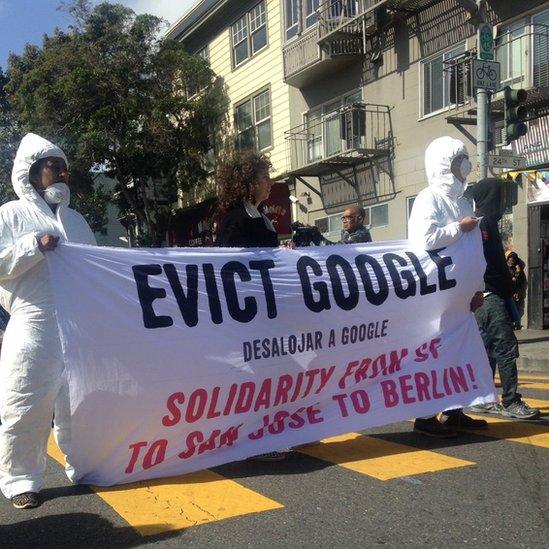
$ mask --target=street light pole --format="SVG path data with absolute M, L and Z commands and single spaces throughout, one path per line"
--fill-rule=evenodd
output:
M 477 108 L 477 149 L 479 169 L 480 179 L 483 179 L 487 177 L 488 169 L 488 161 L 487 157 L 488 153 L 488 130 L 489 120 L 488 122 L 489 110 L 488 106 L 489 98 L 489 93 L 486 89 L 478 88 L 476 96 Z

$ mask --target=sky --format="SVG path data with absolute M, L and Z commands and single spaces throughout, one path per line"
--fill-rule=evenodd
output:
M 7 59 L 10 52 L 20 54 L 23 50 L 26 43 L 41 45 L 43 34 L 51 34 L 56 27 L 66 29 L 70 23 L 70 19 L 66 13 L 57 9 L 61 3 L 61 0 L 0 0 L 0 67 L 7 68 Z M 172 24 L 187 11 L 198 0 L 117 0 L 110 0 L 114 3 L 119 3 L 131 8 L 137 13 L 149 13 L 162 17 Z M 93 4 L 98 4 L 101 0 L 92 0 Z

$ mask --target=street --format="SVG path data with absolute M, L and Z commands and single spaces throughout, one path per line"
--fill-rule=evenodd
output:
M 549 538 L 548 487 L 549 459 L 549 374 L 527 373 L 519 377 L 526 402 L 543 410 L 539 421 L 518 421 L 488 415 L 489 429 L 481 433 L 466 433 L 456 439 L 436 440 L 413 434 L 411 421 L 329 439 L 292 453 L 288 460 L 274 463 L 240 462 L 181 477 L 106 489 L 70 485 L 58 461 L 62 459 L 55 446 L 51 446 L 42 506 L 34 510 L 15 510 L 5 498 L 0 502 L 0 537 L 2 547 L 177 547 L 326 547 L 419 546 L 444 547 L 483 546 L 546 547 Z

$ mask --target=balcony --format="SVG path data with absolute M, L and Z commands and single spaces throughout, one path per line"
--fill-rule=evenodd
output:
M 527 105 L 532 119 L 544 115 L 549 107 L 549 26 L 537 24 L 522 27 L 511 32 L 504 32 L 496 39 L 495 56 L 501 67 L 501 88 L 508 86 L 515 88 L 522 88 L 528 91 Z M 449 89 L 450 110 L 448 121 L 466 123 L 469 117 L 471 124 L 476 124 L 476 103 L 471 79 L 472 61 L 476 56 L 476 50 L 470 50 L 460 57 L 445 62 L 444 79 Z M 492 112 L 501 115 L 503 111 L 503 93 L 500 91 L 493 94 L 491 104 Z
M 320 45 L 347 38 L 358 38 L 364 42 L 366 38 L 383 32 L 384 28 L 393 23 L 393 13 L 400 11 L 407 15 L 417 12 L 433 3 L 433 0 L 323 0 L 320 5 L 318 13 L 319 27 L 318 41 Z
M 312 82 L 341 69 L 353 62 L 353 54 L 361 52 L 362 41 L 347 38 L 333 42 L 329 47 L 319 47 L 318 42 L 318 27 L 315 27 L 284 46 L 283 51 L 284 81 L 289 85 L 301 88 L 306 86 Z
M 315 28 L 284 46 L 283 53 L 284 81 L 289 84 L 300 87 L 304 84 L 304 73 L 314 65 L 318 65 L 323 57 L 320 49 L 318 45 L 317 29 Z
M 501 87 L 510 86 L 514 88 L 522 88 L 528 90 L 527 106 L 532 117 L 537 117 L 534 112 L 539 108 L 546 107 L 549 100 L 549 25 L 532 24 L 512 33 L 510 32 L 501 35 L 496 42 L 495 59 L 501 63 Z M 492 102 L 492 111 L 503 111 L 503 96 L 501 92 L 494 95 Z
M 331 174 L 363 163 L 369 159 L 391 155 L 393 147 L 393 138 L 389 106 L 370 104 L 352 104 L 292 129 L 286 132 L 286 140 L 291 174 L 297 176 L 319 176 Z

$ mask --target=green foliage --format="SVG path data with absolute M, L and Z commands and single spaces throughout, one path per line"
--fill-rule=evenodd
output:
M 7 76 L 0 70 L 0 205 L 6 202 L 17 198 L 11 184 L 11 173 L 13 162 L 20 139 L 20 128 L 7 100 L 5 87 L 8 82 Z
M 29 46 L 21 56 L 10 56 L 8 98 L 25 131 L 33 131 L 61 145 L 73 161 L 71 171 L 79 176 L 78 199 L 90 207 L 96 220 L 101 218 L 99 197 L 89 198 L 91 184 L 90 169 L 101 169 L 119 182 L 116 195 L 123 213 L 133 213 L 137 218 L 141 234 L 150 242 L 160 243 L 167 227 L 168 211 L 178 192 L 202 183 L 206 175 L 206 156 L 223 134 L 227 108 L 227 98 L 221 81 L 216 78 L 206 62 L 197 56 L 189 55 L 179 42 L 158 39 L 163 20 L 150 15 L 137 15 L 127 7 L 103 3 L 92 9 L 87 1 L 80 0 L 66 7 L 76 21 L 69 33 L 57 30 L 53 36 L 45 38 L 42 49 Z

